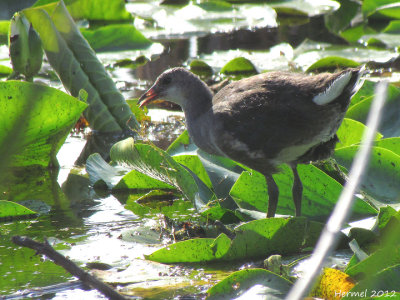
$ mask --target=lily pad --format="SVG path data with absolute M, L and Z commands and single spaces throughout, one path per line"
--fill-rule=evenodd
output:
M 385 138 L 392 137 L 400 136 L 400 90 L 396 87 L 389 85 L 388 93 L 387 97 L 382 114 L 380 127 L 379 129 Z M 353 97 L 356 97 L 356 104 L 353 104 L 346 113 L 346 117 L 356 120 L 365 124 L 370 108 L 373 99 L 373 95 L 368 96 L 368 91 L 365 93 L 360 90 L 360 99 L 357 94 Z
M 111 25 L 103 26 L 97 29 L 81 29 L 81 32 L 92 48 L 98 51 L 110 51 L 130 49 L 143 49 L 148 47 L 153 43 L 149 40 L 145 36 L 131 24 L 119 24 L 117 25 Z
M 266 299 L 284 299 L 293 284 L 291 282 L 274 273 L 264 269 L 245 269 L 233 273 L 207 291 L 208 296 L 207 299 L 238 299 L 239 297 L 242 299 L 255 299 L 261 295 Z
M 371 153 L 371 158 L 368 170 L 365 175 L 361 188 L 376 199 L 378 201 L 382 203 L 398 203 L 400 198 L 400 187 L 398 183 L 400 182 L 400 156 L 391 151 L 384 148 L 377 147 L 373 147 Z M 358 150 L 358 146 L 350 146 L 336 150 L 334 156 L 338 163 L 349 169 Z
M 347 68 L 356 67 L 360 65 L 361 64 L 353 60 L 345 58 L 346 57 L 333 56 L 329 56 L 321 59 L 311 65 L 306 71 L 306 72 L 310 72 L 319 71 L 319 72 L 329 70 L 336 70 L 339 68 Z
M 321 219 L 325 218 L 329 216 L 342 190 L 342 186 L 335 180 L 319 169 L 312 165 L 299 165 L 298 168 L 299 175 L 303 183 L 303 197 L 302 214 L 305 216 Z M 268 203 L 268 195 L 267 188 L 264 176 L 256 171 L 250 172 L 243 172 L 238 180 L 232 188 L 230 194 L 236 202 L 241 208 L 266 212 Z M 280 193 L 279 197 L 277 213 L 289 215 L 293 215 L 294 211 L 294 207 L 292 195 L 292 190 L 293 176 L 291 170 L 286 165 L 282 165 L 280 173 L 274 174 L 274 178 L 279 188 Z M 358 199 L 354 207 L 353 216 L 358 215 L 373 214 L 377 211 L 362 200 Z
M 361 142 L 366 126 L 360 122 L 351 119 L 345 118 L 342 123 L 337 132 L 337 135 L 340 141 L 336 145 L 336 149 L 338 149 L 349 146 L 357 144 Z M 377 132 L 376 141 L 379 141 L 383 136 L 383 135 Z
M 239 57 L 230 61 L 221 69 L 220 73 L 227 75 L 233 75 L 239 77 L 247 77 L 253 75 L 258 74 L 258 72 L 256 68 L 251 61 L 243 57 Z
M 71 15 L 76 19 L 98 20 L 115 21 L 123 21 L 132 20 L 131 14 L 125 9 L 125 5 L 124 0 L 120 0 L 104 1 L 99 2 L 96 0 L 76 1 L 74 0 L 64 0 L 65 3 Z M 33 7 L 45 5 L 51 3 L 57 2 L 59 0 L 38 0 Z
M 22 152 L 12 153 L 12 165 L 17 166 L 39 165 L 45 167 L 52 165 L 57 165 L 56 155 L 68 134 L 71 129 L 87 105 L 73 97 L 56 89 L 41 85 L 17 81 L 7 81 L 5 82 L 0 82 L 0 119 L 3 120 L 0 125 L 0 144 L 3 144 L 9 132 L 13 130 L 14 126 L 20 127 L 22 131 L 17 143 Z M 29 106 L 29 112 L 24 111 Z
M 0 200 L 0 218 L 11 217 L 23 216 L 30 215 L 36 215 L 36 212 L 33 211 L 25 207 L 24 206 L 14 202 L 2 200 Z
M 156 251 L 146 257 L 147 259 L 164 263 L 176 263 L 183 262 L 187 263 L 213 261 L 217 260 L 224 261 L 230 261 L 247 259 L 264 258 L 277 253 L 284 255 L 298 253 L 304 248 L 313 246 L 318 238 L 324 224 L 309 221 L 305 218 L 294 218 L 290 219 L 276 218 L 269 218 L 246 223 L 235 228 L 234 233 L 236 237 L 232 240 L 222 233 L 215 239 L 194 239 L 176 243 Z

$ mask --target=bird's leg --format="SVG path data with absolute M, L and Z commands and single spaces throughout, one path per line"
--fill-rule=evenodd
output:
M 291 167 L 294 176 L 294 180 L 292 190 L 293 199 L 295 207 L 295 216 L 297 216 L 297 217 L 301 215 L 301 206 L 302 198 L 303 186 L 297 170 L 297 164 L 292 166 Z
M 267 214 L 267 218 L 274 217 L 277 209 L 278 198 L 279 196 L 279 191 L 278 187 L 271 174 L 270 174 L 265 175 L 265 176 L 268 189 L 268 195 L 269 197 Z

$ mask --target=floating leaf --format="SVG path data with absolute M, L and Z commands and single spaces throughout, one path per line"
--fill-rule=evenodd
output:
M 0 124 L 0 144 L 4 143 L 4 139 L 14 126 L 22 126 L 24 129 L 18 143 L 23 151 L 14 155 L 13 166 L 19 166 L 38 165 L 46 167 L 50 165 L 57 165 L 56 155 L 71 129 L 87 105 L 73 97 L 56 89 L 41 85 L 18 81 L 8 81 L 4 82 L 0 82 L 0 118 L 2 121 Z M 33 102 L 34 104 L 30 110 L 29 116 L 22 115 L 25 107 L 29 106 Z
M 151 177 L 157 179 L 175 187 L 182 192 L 187 199 L 188 199 L 199 209 L 210 201 L 213 196 L 212 192 L 206 189 L 199 189 L 198 186 L 192 176 L 188 171 L 165 152 L 155 146 L 143 144 L 135 144 L 133 138 L 129 138 L 115 144 L 112 148 L 110 152 L 111 159 L 116 162 L 126 165 L 133 169 Z
M 207 291 L 208 296 L 207 299 L 236 299 L 239 297 L 243 299 L 253 299 L 261 295 L 266 299 L 283 299 L 288 293 L 292 285 L 291 282 L 276 274 L 264 269 L 245 269 L 233 273 Z
M 156 251 L 144 257 L 149 260 L 165 263 L 189 262 L 202 262 L 215 260 L 223 256 L 229 249 L 231 241 L 226 235 L 222 233 L 216 239 L 208 238 L 199 238 L 178 242 Z
M 337 132 L 337 135 L 340 141 L 336 145 L 336 149 L 338 149 L 349 146 L 357 144 L 361 142 L 366 126 L 360 122 L 351 119 L 345 118 L 342 123 Z M 383 136 L 379 133 L 377 133 L 376 140 L 379 141 Z
M 397 203 L 400 198 L 400 187 L 398 183 L 400 182 L 400 157 L 391 151 L 384 148 L 377 147 L 373 147 L 371 153 L 371 158 L 368 169 L 365 175 L 361 188 L 371 195 L 378 201 L 382 203 Z M 334 156 L 338 163 L 349 169 L 359 148 L 358 146 L 350 146 L 336 150 Z
M 214 261 L 216 260 L 227 261 L 247 259 L 264 258 L 272 254 L 278 253 L 284 255 L 297 253 L 304 248 L 313 246 L 318 238 L 324 224 L 309 221 L 305 218 L 294 218 L 290 219 L 276 218 L 271 218 L 248 222 L 235 228 L 234 232 L 235 236 L 234 240 L 229 239 L 224 233 L 215 239 L 194 239 L 176 243 L 156 251 L 145 258 L 163 263 L 196 262 Z M 199 253 L 201 249 L 203 252 Z
M 355 287 L 350 290 L 346 296 L 341 299 L 354 299 L 354 296 L 365 298 L 366 297 L 380 296 L 384 298 L 396 296 L 395 300 L 398 298 L 394 292 L 400 292 L 400 264 L 388 267 L 377 273 L 358 283 Z M 387 258 L 382 257 L 383 260 Z M 375 262 L 378 264 L 381 262 Z
M 303 184 L 303 196 L 302 215 L 320 219 L 329 216 L 342 190 L 342 186 L 335 180 L 319 169 L 312 165 L 298 165 L 298 172 Z M 230 194 L 241 208 L 261 211 L 266 212 L 268 203 L 268 195 L 267 188 L 264 176 L 257 172 L 253 171 L 252 173 L 248 172 L 243 172 L 240 177 L 232 188 Z M 292 195 L 292 190 L 293 176 L 290 168 L 282 164 L 281 168 L 282 172 L 274 174 L 274 178 L 280 190 L 277 213 L 281 214 L 286 214 L 290 215 L 294 213 L 294 207 Z M 362 200 L 358 199 L 354 207 L 354 215 L 374 214 L 376 211 L 372 207 Z
M 243 57 L 239 57 L 230 61 L 221 69 L 220 73 L 227 75 L 243 76 L 247 77 L 253 75 L 258 74 L 258 72 L 255 67 L 251 61 Z
M 336 70 L 339 68 L 347 68 L 356 67 L 360 65 L 361 64 L 353 60 L 347 58 L 336 56 L 329 56 L 321 59 L 311 65 L 306 71 L 306 72 L 323 71 L 332 70 Z
M 382 118 L 380 126 L 380 131 L 384 137 L 393 137 L 400 136 L 400 90 L 396 87 L 392 85 L 389 85 L 388 93 L 387 97 L 382 114 Z M 346 117 L 356 120 L 365 124 L 368 113 L 369 113 L 371 104 L 373 99 L 373 95 L 368 96 L 372 87 L 371 83 L 367 83 L 365 92 L 363 88 L 352 98 L 355 103 L 347 110 Z
M 330 31 L 336 34 L 338 34 L 345 29 L 348 28 L 351 23 L 351 21 L 356 15 L 359 9 L 360 5 L 359 3 L 349 0 L 341 0 L 339 9 L 332 12 L 324 15 L 325 25 L 328 29 Z
M 208 78 L 212 76 L 213 74 L 213 70 L 208 64 L 203 61 L 199 60 L 194 60 L 190 63 L 189 68 L 190 66 L 190 71 L 199 76 L 203 78 Z
M 150 40 L 143 36 L 144 35 L 131 24 L 119 24 L 117 25 L 111 25 L 103 26 L 97 29 L 81 29 L 81 32 L 92 48 L 98 51 L 111 51 L 129 49 L 141 49 L 149 47 L 152 43 Z
M 34 215 L 37 213 L 25 207 L 24 206 L 14 202 L 2 200 L 0 200 L 0 218 L 9 217 L 14 217 L 28 215 Z
M 64 0 L 65 3 L 70 13 L 74 19 L 101 20 L 114 21 L 123 21 L 132 20 L 132 16 L 125 8 L 125 4 L 124 0 L 101 1 L 97 0 L 88 0 L 82 1 L 68 0 Z M 59 0 L 38 0 L 33 7 L 45 5 L 51 3 L 57 2 Z
M 397 155 L 400 156 L 400 137 L 396 137 L 394 138 L 390 138 L 382 139 L 378 141 L 375 142 L 375 146 L 387 149 L 393 152 Z

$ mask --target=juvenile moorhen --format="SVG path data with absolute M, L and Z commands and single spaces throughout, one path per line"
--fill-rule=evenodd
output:
M 234 82 L 226 86 L 214 95 L 206 84 L 195 75 L 180 67 L 167 70 L 159 76 L 154 84 L 139 100 L 140 106 L 144 106 L 157 99 L 161 99 L 181 105 L 185 115 L 187 129 L 194 143 L 201 149 L 211 154 L 228 157 L 262 173 L 266 179 L 269 199 L 267 217 L 274 217 L 277 207 L 279 190 L 271 174 L 278 172 L 277 166 L 283 163 L 289 164 L 293 172 L 294 180 L 292 191 L 296 216 L 301 216 L 302 185 L 297 169 L 297 164 L 321 160 L 330 157 L 338 140 L 336 133 L 344 117 L 352 96 L 356 90 L 364 68 L 351 68 L 334 74 L 326 73 L 310 76 L 302 74 L 279 72 L 264 73 Z

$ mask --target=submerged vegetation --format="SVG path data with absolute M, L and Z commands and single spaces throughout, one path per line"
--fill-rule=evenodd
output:
M 370 162 L 351 214 L 352 225 L 344 229 L 333 263 L 328 263 L 310 295 L 335 300 L 339 289 L 345 299 L 367 290 L 367 297 L 399 296 L 400 292 L 399 222 L 400 178 L 400 92 L 399 87 L 400 3 L 388 0 L 288 1 L 148 1 L 96 0 L 62 1 L 39 0 L 34 4 L 29 1 L 12 12 L 12 1 L 6 1 L 8 15 L 3 15 L 0 24 L 0 204 L 0 295 L 13 297 L 62 295 L 72 297 L 73 293 L 82 293 L 83 297 L 101 298 L 101 294 L 83 290 L 63 269 L 47 260 L 43 262 L 30 250 L 17 247 L 10 242 L 13 235 L 26 235 L 38 240 L 47 237 L 53 247 L 74 260 L 117 288 L 123 295 L 147 298 L 171 298 L 188 295 L 203 298 L 236 298 L 242 295 L 284 299 L 298 277 L 342 191 L 349 170 L 360 145 L 373 98 L 376 82 L 386 79 L 390 80 L 380 128 L 376 135 Z M 368 71 L 362 86 L 352 99 L 345 119 L 338 132 L 339 141 L 332 159 L 321 163 L 298 166 L 303 185 L 303 217 L 288 217 L 293 211 L 291 187 L 294 175 L 284 165 L 274 177 L 280 190 L 278 212 L 281 217 L 265 219 L 268 197 L 264 176 L 227 158 L 212 156 L 198 149 L 183 129 L 181 116 L 164 108 L 172 108 L 163 102 L 158 106 L 164 119 L 168 116 L 169 123 L 157 121 L 156 110 L 142 111 L 136 104 L 136 99 L 158 74 L 169 67 L 182 65 L 198 75 L 216 91 L 228 81 L 274 70 L 315 73 L 365 65 Z

